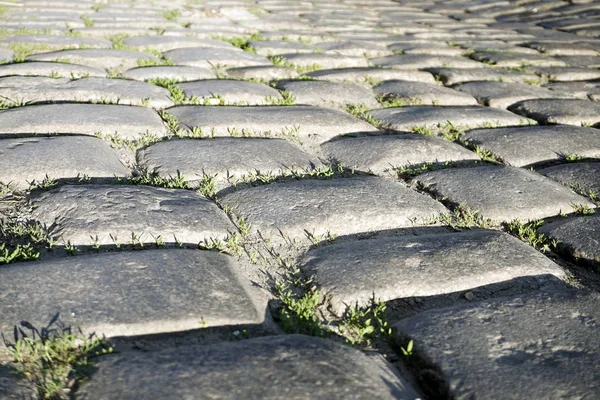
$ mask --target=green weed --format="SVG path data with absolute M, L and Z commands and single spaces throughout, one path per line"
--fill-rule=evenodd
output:
M 367 307 L 349 307 L 343 317 L 341 323 L 338 328 L 340 333 L 345 337 L 347 342 L 353 345 L 370 346 L 372 339 L 377 336 L 389 337 L 392 332 L 391 328 L 385 318 L 386 306 L 384 302 L 376 301 L 374 295 Z
M 537 230 L 544 224 L 544 220 L 540 220 L 524 223 L 518 220 L 514 220 L 503 225 L 507 231 L 521 240 L 529 244 L 533 247 L 543 252 L 547 252 L 556 247 L 558 243 L 554 240 L 551 240 Z

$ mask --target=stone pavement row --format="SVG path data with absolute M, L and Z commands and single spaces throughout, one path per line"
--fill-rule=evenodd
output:
M 40 328 L 57 315 L 68 325 L 109 337 L 122 353 L 99 358 L 89 380 L 62 393 L 76 398 L 251 398 L 594 398 L 600 396 L 598 353 L 600 225 L 596 212 L 600 195 L 599 40 L 598 5 L 591 1 L 480 0 L 300 1 L 271 0 L 131 2 L 16 0 L 0 5 L 0 316 L 0 331 L 9 338 L 21 320 Z M 369 310 L 373 301 L 386 303 L 385 319 L 394 332 L 373 335 L 373 350 L 365 352 L 340 344 L 357 340 L 348 331 L 348 319 L 360 309 Z M 35 398 L 31 384 L 8 373 L 13 365 L 3 348 L 0 352 L 0 398 Z M 320 327 L 307 331 L 302 318 Z M 288 333 L 318 334 L 323 338 Z

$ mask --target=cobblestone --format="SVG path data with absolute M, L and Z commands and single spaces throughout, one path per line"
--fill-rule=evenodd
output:
M 155 2 L 144 0 L 0 0 L 0 327 L 9 347 L 0 346 L 0 398 L 96 398 L 263 398 L 544 399 L 599 397 L 598 354 L 600 155 L 600 7 L 594 0 L 343 0 L 222 0 Z M 62 323 L 74 332 L 105 334 L 117 353 L 94 358 L 95 367 L 57 378 L 58 396 L 39 383 L 39 363 L 16 363 L 10 352 L 15 325 L 36 327 L 51 347 L 53 327 Z M 9 374 L 17 368 L 28 369 L 27 376 Z

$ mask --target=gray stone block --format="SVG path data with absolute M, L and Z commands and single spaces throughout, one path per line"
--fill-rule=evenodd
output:
M 420 357 L 424 357 L 436 366 L 449 388 L 452 396 L 457 399 L 528 399 L 595 398 L 600 396 L 600 352 L 597 322 L 600 318 L 598 305 L 600 298 L 596 293 L 572 290 L 552 293 L 538 293 L 426 312 L 399 322 L 396 326 L 398 345 L 406 346 L 405 336 L 412 338 Z M 424 371 L 418 376 L 425 385 L 438 383 L 429 379 L 436 371 Z
M 194 96 L 208 105 L 220 105 L 221 101 L 231 105 L 237 104 L 242 105 L 264 105 L 282 99 L 280 93 L 275 89 L 262 83 L 233 80 L 215 79 L 182 83 L 178 85 L 188 97 Z
M 298 335 L 266 337 L 206 346 L 197 346 L 163 350 L 155 353 L 132 353 L 108 356 L 98 360 L 98 370 L 93 376 L 78 392 L 78 398 L 99 400 L 112 399 L 159 399 L 172 400 L 186 398 L 230 399 L 234 398 L 253 399 L 356 399 L 417 399 L 418 395 L 410 385 L 393 371 L 392 367 L 380 358 L 370 357 L 359 351 L 325 339 Z
M 311 67 L 317 65 L 321 69 L 343 68 L 362 67 L 368 67 L 369 65 L 367 59 L 363 57 L 354 57 L 335 54 L 317 53 L 284 53 L 279 55 L 279 56 L 284 58 L 287 62 L 299 67 Z
M 134 68 L 124 71 L 123 75 L 128 78 L 143 81 L 151 79 L 171 79 L 181 81 L 188 81 L 204 79 L 212 79 L 216 78 L 216 74 L 212 69 L 186 66 L 155 66 L 153 67 L 144 67 Z
M 32 199 L 33 216 L 48 227 L 57 240 L 71 243 L 76 246 L 89 246 L 94 244 L 107 245 L 115 244 L 114 237 L 121 244 L 132 242 L 132 232 L 136 235 L 141 243 L 155 243 L 154 237 L 161 236 L 165 243 L 175 243 L 176 239 L 181 242 L 195 244 L 211 238 L 225 238 L 229 232 L 234 232 L 235 228 L 228 218 L 214 203 L 192 191 L 177 189 L 167 189 L 143 186 L 107 185 L 66 185 L 54 190 L 42 193 Z
M 219 65 L 236 67 L 266 65 L 271 65 L 271 62 L 265 57 L 243 51 L 239 49 L 195 47 L 196 48 L 187 48 L 171 50 L 163 53 L 163 56 L 169 58 L 174 62 L 179 65 L 210 68 L 215 67 Z
M 0 181 L 20 189 L 27 189 L 32 181 L 42 182 L 46 175 L 53 179 L 71 179 L 87 177 L 92 178 L 112 178 L 129 176 L 130 172 L 120 161 L 117 152 L 101 139 L 79 136 L 68 136 L 64 137 L 40 137 L 16 139 L 6 139 L 0 141 Z
M 109 135 L 117 133 L 125 139 L 134 139 L 139 138 L 140 134 L 149 133 L 160 137 L 167 135 L 168 131 L 157 113 L 150 109 L 143 107 L 116 105 L 88 104 L 70 104 L 33 105 L 0 111 L 0 135 L 29 134 L 39 134 L 58 133 L 94 135 L 98 133 Z
M 159 35 L 157 36 L 143 36 L 127 37 L 123 39 L 123 44 L 127 46 L 136 47 L 142 49 L 149 49 L 161 52 L 177 49 L 194 47 L 234 49 L 234 46 L 227 42 L 221 40 L 205 39 L 186 36 L 171 36 Z
M 380 67 L 390 67 L 404 69 L 414 69 L 437 68 L 447 67 L 450 68 L 481 68 L 485 67 L 482 63 L 462 57 L 456 56 L 442 56 L 422 54 L 407 54 L 405 55 L 397 55 L 375 58 L 370 60 L 373 65 Z
M 522 83 L 526 81 L 535 81 L 539 77 L 532 73 L 526 73 L 498 68 L 428 68 L 427 71 L 439 77 L 440 80 L 446 85 L 452 85 L 458 83 L 477 81 L 496 81 Z
M 25 76 L 44 76 L 66 78 L 80 78 L 89 76 L 94 77 L 106 77 L 107 73 L 105 70 L 98 68 L 73 64 L 60 63 L 56 62 L 27 62 L 25 63 L 19 63 L 0 65 L 0 76 L 12 76 L 16 75 Z
M 418 224 L 447 211 L 441 204 L 424 195 L 411 190 L 399 183 L 378 178 L 357 177 L 349 179 L 304 180 L 273 184 L 240 190 L 222 197 L 222 203 L 232 207 L 252 225 L 253 229 L 275 238 L 280 230 L 291 238 L 305 238 L 305 230 L 316 236 L 330 233 L 340 235 L 345 235 L 411 226 Z
M 178 106 L 169 109 L 168 113 L 176 117 L 183 126 L 188 128 L 197 127 L 203 129 L 206 135 L 213 134 L 217 136 L 284 136 L 297 135 L 300 140 L 309 139 L 322 142 L 338 135 L 361 132 L 369 132 L 378 131 L 375 127 L 348 114 L 340 111 L 309 106 L 240 107 L 230 106 L 215 107 L 195 106 Z
M 539 100 L 527 100 L 513 105 L 509 109 L 518 114 L 526 116 L 544 124 L 563 124 L 580 126 L 583 125 L 595 125 L 600 123 L 600 104 L 594 102 L 583 100 L 561 99 L 543 99 Z
M 86 333 L 94 332 L 100 336 L 126 336 L 183 331 L 208 327 L 245 324 L 261 324 L 264 320 L 266 303 L 244 277 L 239 274 L 239 267 L 233 258 L 214 252 L 196 250 L 173 249 L 110 253 L 56 259 L 7 267 L 0 270 L 0 287 L 3 294 L 0 303 L 3 312 L 0 321 L 0 331 L 11 338 L 13 326 L 24 320 L 39 328 L 47 325 L 57 312 L 64 325 L 79 328 Z
M 430 83 L 434 83 L 436 79 L 429 73 L 424 71 L 412 70 L 404 70 L 388 68 L 382 68 L 364 67 L 362 68 L 339 68 L 316 71 L 307 73 L 306 75 L 319 80 L 339 81 L 357 83 L 363 83 L 369 80 L 381 81 L 394 79 Z
M 368 108 L 378 107 L 379 104 L 371 90 L 360 86 L 345 83 L 318 81 L 282 81 L 277 84 L 277 89 L 289 91 L 295 99 L 297 104 L 303 104 L 317 106 L 339 108 L 343 108 L 348 104 L 365 104 Z
M 230 68 L 226 70 L 227 75 L 233 78 L 240 79 L 257 79 L 269 81 L 283 79 L 294 79 L 299 77 L 298 73 L 295 69 L 288 67 L 266 66 L 259 66 L 255 67 L 250 67 Z
M 558 241 L 558 250 L 571 257 L 582 261 L 600 263 L 600 216 L 593 215 L 558 221 L 542 226 L 539 231 L 551 239 Z
M 524 64 L 528 65 L 543 66 L 567 66 L 566 62 L 553 57 L 542 55 L 534 55 L 518 53 L 500 52 L 480 52 L 470 55 L 475 60 L 491 64 L 498 67 L 520 67 Z
M 130 51 L 126 50 L 102 49 L 75 49 L 36 54 L 27 57 L 27 61 L 60 61 L 89 66 L 94 67 L 100 67 L 106 69 L 110 68 L 118 71 L 122 71 L 137 66 L 138 59 L 159 61 L 157 57 L 148 53 Z
M 600 162 L 579 162 L 573 163 L 558 165 L 536 171 L 546 176 L 567 186 L 572 186 L 578 190 L 586 194 L 592 192 L 596 195 L 600 195 Z M 598 147 L 596 148 L 595 158 L 600 158 Z M 580 152 L 572 152 L 576 154 L 580 154 Z
M 423 105 L 460 106 L 478 105 L 477 100 L 471 95 L 438 85 L 416 82 L 394 80 L 392 81 L 386 81 L 372 88 L 377 95 L 406 101 L 408 105 L 423 104 Z
M 507 234 L 497 231 L 472 230 L 457 233 L 381 238 L 337 243 L 309 251 L 305 257 L 302 268 L 306 273 L 314 277 L 322 296 L 327 302 L 329 309 L 341 316 L 349 306 L 368 306 L 373 296 L 382 301 L 419 296 L 431 296 L 453 293 L 502 282 L 521 277 L 551 275 L 562 279 L 567 276 L 560 267 L 521 241 Z
M 422 186 L 427 190 L 456 204 L 467 204 L 473 210 L 479 211 L 483 217 L 499 222 L 517 219 L 524 221 L 544 218 L 572 211 L 574 205 L 578 204 L 595 207 L 593 203 L 581 196 L 576 194 L 562 185 L 534 172 L 518 168 L 501 166 L 485 166 L 470 168 L 453 168 L 430 172 L 417 177 L 413 180 Z

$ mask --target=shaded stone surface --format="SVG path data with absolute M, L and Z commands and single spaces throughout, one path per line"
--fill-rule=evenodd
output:
M 422 186 L 427 190 L 455 204 L 467 204 L 473 210 L 479 211 L 483 217 L 499 222 L 517 219 L 525 221 L 540 219 L 572 211 L 574 203 L 594 207 L 594 204 L 585 198 L 576 194 L 562 185 L 534 172 L 518 168 L 501 166 L 484 166 L 471 168 L 453 168 L 430 172 L 417 177 L 413 180 Z
M 78 49 L 74 50 L 67 50 L 43 53 L 28 56 L 27 61 L 61 61 L 94 67 L 100 67 L 106 69 L 110 68 L 118 71 L 122 71 L 137 66 L 138 60 L 151 60 L 158 61 L 157 57 L 148 53 L 124 50 L 104 49 Z
M 370 80 L 379 81 L 395 79 L 430 83 L 434 83 L 435 79 L 430 73 L 416 70 L 403 70 L 388 68 L 380 68 L 366 67 L 364 68 L 345 68 L 322 70 L 307 73 L 306 75 L 319 80 L 342 81 L 346 81 L 356 83 L 362 83 Z
M 503 126 L 518 126 L 528 122 L 527 119 L 506 111 L 480 106 L 413 106 L 409 107 L 389 108 L 371 110 L 370 113 L 374 119 L 381 120 L 386 128 L 402 131 L 410 130 L 414 127 L 426 127 L 435 129 L 450 122 L 454 125 L 473 128 L 484 125 Z
M 42 182 L 46 175 L 53 179 L 76 178 L 86 176 L 90 178 L 109 178 L 130 176 L 130 171 L 120 162 L 117 152 L 100 139 L 81 136 L 68 136 L 66 137 L 42 137 L 0 140 L 0 181 L 6 184 L 10 183 L 19 189 L 27 189 L 32 181 Z
M 413 399 L 418 397 L 413 388 L 395 373 L 392 367 L 380 358 L 369 357 L 362 352 L 325 339 L 299 335 L 287 335 L 258 338 L 209 346 L 199 346 L 165 350 L 154 353 L 134 353 L 105 357 L 98 362 L 98 372 L 77 392 L 80 399 L 133 399 L 139 396 L 166 399 L 179 399 L 183 397 L 195 397 L 199 393 L 211 399 L 230 399 L 239 397 L 249 399 L 275 399 L 283 397 L 291 399 Z
M 279 92 L 271 87 L 261 83 L 219 79 L 212 80 L 204 80 L 182 83 L 178 85 L 188 97 L 195 97 L 207 105 L 218 105 L 222 103 L 233 105 L 233 104 L 244 105 L 262 105 L 271 103 L 282 98 Z
M 70 80 L 65 78 L 27 77 L 8 77 L 0 78 L 0 97 L 11 99 L 16 103 L 55 102 L 66 102 L 70 101 L 87 102 L 107 102 L 116 104 L 135 105 L 145 105 L 155 108 L 165 108 L 174 104 L 170 98 L 168 90 L 148 83 L 119 79 L 97 78 L 84 78 L 76 80 Z
M 596 215 L 579 217 L 565 220 L 560 220 L 543 226 L 538 230 L 552 240 L 556 240 L 558 250 L 563 253 L 580 261 L 600 263 L 600 216 Z
M 563 164 L 542 169 L 537 171 L 538 172 L 546 176 L 567 186 L 573 185 L 580 191 L 586 194 L 592 192 L 597 195 L 600 194 L 600 162 L 576 162 L 578 163 Z M 596 158 L 600 159 L 600 155 L 596 154 Z
M 414 82 L 395 80 L 390 81 L 386 81 L 377 86 L 373 89 L 376 94 L 381 96 L 395 98 L 400 100 L 404 100 L 409 104 L 441 105 L 444 106 L 453 105 L 457 106 L 478 105 L 477 100 L 471 95 L 437 85 L 418 82 Z
M 216 78 L 216 75 L 212 69 L 186 66 L 155 66 L 153 67 L 145 67 L 133 68 L 123 72 L 123 75 L 128 78 L 143 81 L 151 79 L 171 79 L 181 81 L 189 81 L 203 79 L 212 79 Z
M 598 294 L 575 290 L 554 292 L 543 292 L 431 311 L 403 320 L 394 326 L 399 330 L 396 339 L 399 345 L 406 345 L 405 337 L 409 335 L 421 355 L 439 368 L 440 372 L 426 375 L 426 371 L 417 373 L 425 384 L 437 385 L 431 377 L 442 374 L 453 396 L 458 399 L 478 398 L 503 399 L 507 394 L 516 399 L 573 397 L 571 398 L 596 398 L 600 393 L 598 356 L 600 352 L 597 322 L 600 318 L 597 305 L 600 300 Z
M 0 395 L 2 399 L 9 400 L 34 400 L 38 398 L 35 389 L 29 384 L 25 378 L 15 375 L 15 369 L 8 366 L 0 365 Z
M 337 315 L 342 315 L 348 306 L 368 306 L 373 296 L 382 301 L 419 296 L 431 296 L 456 292 L 527 276 L 553 275 L 564 279 L 565 273 L 553 262 L 516 238 L 499 231 L 471 230 L 457 233 L 381 238 L 338 243 L 308 251 L 301 268 L 315 278 L 322 296 Z
M 546 87 L 555 91 L 572 93 L 574 97 L 581 99 L 587 100 L 598 101 L 600 100 L 600 84 L 597 82 L 592 82 L 583 81 L 581 82 L 555 82 L 547 84 Z
M 596 69 L 588 68 L 564 67 L 538 67 L 532 66 L 525 69 L 531 71 L 539 75 L 547 78 L 553 81 L 579 81 L 596 79 L 600 79 L 600 71 Z
M 363 87 L 346 83 L 317 81 L 282 81 L 277 84 L 277 89 L 288 91 L 295 99 L 296 104 L 304 104 L 324 107 L 343 108 L 348 104 L 364 104 L 370 108 L 380 106 L 372 91 Z
M 303 238 L 306 231 L 316 236 L 330 233 L 341 235 L 405 227 L 424 221 L 447 211 L 441 204 L 398 183 L 377 178 L 361 178 L 346 179 L 310 180 L 292 181 L 245 189 L 223 196 L 222 203 L 232 207 L 251 224 L 253 228 L 274 238 L 279 235 L 279 229 L 291 238 Z
M 405 69 L 445 68 L 481 68 L 485 67 L 482 63 L 462 57 L 456 56 L 444 56 L 420 54 L 408 54 L 404 55 L 398 55 L 375 58 L 370 60 L 373 65 L 381 67 L 389 67 Z
M 453 88 L 472 95 L 482 104 L 488 106 L 498 108 L 507 108 L 511 105 L 520 101 L 532 99 L 559 98 L 571 98 L 574 97 L 564 92 L 551 90 L 546 88 L 516 83 L 496 82 L 471 82 L 457 85 Z
M 306 153 L 297 146 L 283 139 L 237 138 L 218 138 L 203 140 L 171 140 L 158 143 L 139 151 L 137 157 L 140 164 L 164 177 L 177 176 L 178 171 L 188 181 L 196 183 L 201 180 L 205 175 L 214 176 L 220 181 L 226 180 L 228 176 L 240 177 L 259 171 L 264 174 L 277 174 L 294 169 L 311 169 L 320 164 L 318 160 Z
M 518 114 L 526 116 L 544 124 L 564 124 L 580 126 L 589 124 L 594 125 L 600 123 L 600 104 L 585 100 L 563 99 L 542 99 L 540 100 L 527 100 L 513 105 L 509 109 Z
M 218 65 L 239 67 L 246 66 L 271 65 L 271 62 L 265 57 L 243 51 L 238 49 L 220 48 L 188 48 L 171 50 L 163 53 L 163 56 L 169 58 L 178 65 L 183 65 L 208 68 L 217 67 Z
M 368 67 L 367 59 L 363 57 L 354 57 L 335 54 L 315 53 L 285 53 L 278 56 L 281 57 L 286 61 L 298 67 L 308 67 L 319 66 L 315 69 L 343 68 L 358 67 Z
M 249 282 L 239 274 L 239 267 L 233 258 L 215 252 L 180 249 L 111 253 L 57 259 L 2 268 L 0 284 L 3 296 L 0 302 L 3 312 L 0 322 L 0 329 L 6 335 L 11 335 L 13 326 L 24 319 L 37 327 L 46 326 L 57 312 L 66 326 L 77 326 L 87 333 L 94 332 L 100 336 L 126 336 L 199 329 L 205 326 L 217 326 L 256 323 L 263 323 L 266 304 L 260 296 L 249 288 Z
M 437 163 L 443 163 L 447 161 L 464 161 L 481 159 L 476 154 L 458 145 L 437 137 L 414 134 L 400 134 L 398 135 L 389 135 L 336 139 L 322 144 L 321 147 L 325 155 L 350 168 L 381 174 L 394 168 L 410 164 Z
M 575 154 L 584 157 L 600 157 L 600 131 L 594 128 L 567 126 L 569 125 L 557 125 L 555 126 L 535 126 L 512 128 L 501 128 L 474 130 L 466 132 L 463 138 L 472 144 L 488 150 L 500 158 L 506 164 L 518 167 L 523 167 L 551 161 L 562 160 L 568 155 Z
M 0 65 L 0 76 L 10 76 L 14 75 L 29 76 L 47 76 L 59 78 L 80 78 L 89 76 L 94 77 L 106 77 L 107 73 L 104 69 L 87 66 L 54 62 L 36 62 L 32 61 L 28 62 Z
M 230 77 L 238 79 L 255 79 L 268 80 L 289 79 L 293 79 L 299 77 L 298 73 L 295 69 L 288 67 L 266 66 L 259 66 L 255 67 L 250 67 L 230 68 L 225 71 Z
M 132 232 L 144 243 L 155 243 L 154 237 L 161 236 L 165 243 L 174 243 L 177 238 L 180 242 L 195 244 L 211 238 L 224 238 L 236 229 L 224 213 L 211 201 L 191 191 L 176 189 L 167 189 L 145 186 L 105 185 L 84 185 L 70 186 L 66 185 L 54 190 L 42 193 L 32 199 L 34 217 L 47 226 L 58 240 L 81 246 L 97 244 L 104 245 L 115 244 L 114 237 L 121 243 L 132 243 Z
M 452 85 L 458 83 L 476 81 L 497 81 L 523 83 L 526 81 L 533 81 L 537 79 L 537 75 L 530 73 L 524 73 L 516 71 L 497 68 L 428 68 L 427 71 L 439 77 L 440 80 L 446 85 Z
M 89 104 L 70 104 L 35 105 L 0 111 L 0 135 L 64 133 L 93 135 L 99 133 L 110 135 L 116 132 L 122 137 L 128 139 L 138 138 L 142 133 L 148 133 L 160 136 L 165 136 L 168 132 L 161 119 L 155 111 L 142 107 L 115 105 Z
M 261 108 L 225 106 L 216 108 L 197 106 L 179 106 L 168 109 L 168 113 L 175 116 L 183 126 L 188 128 L 197 127 L 203 129 L 205 133 L 217 136 L 284 136 L 297 135 L 301 140 L 312 139 L 319 141 L 324 141 L 341 134 L 376 131 L 376 128 L 369 124 L 340 111 L 326 109 L 309 106 L 274 106 Z

